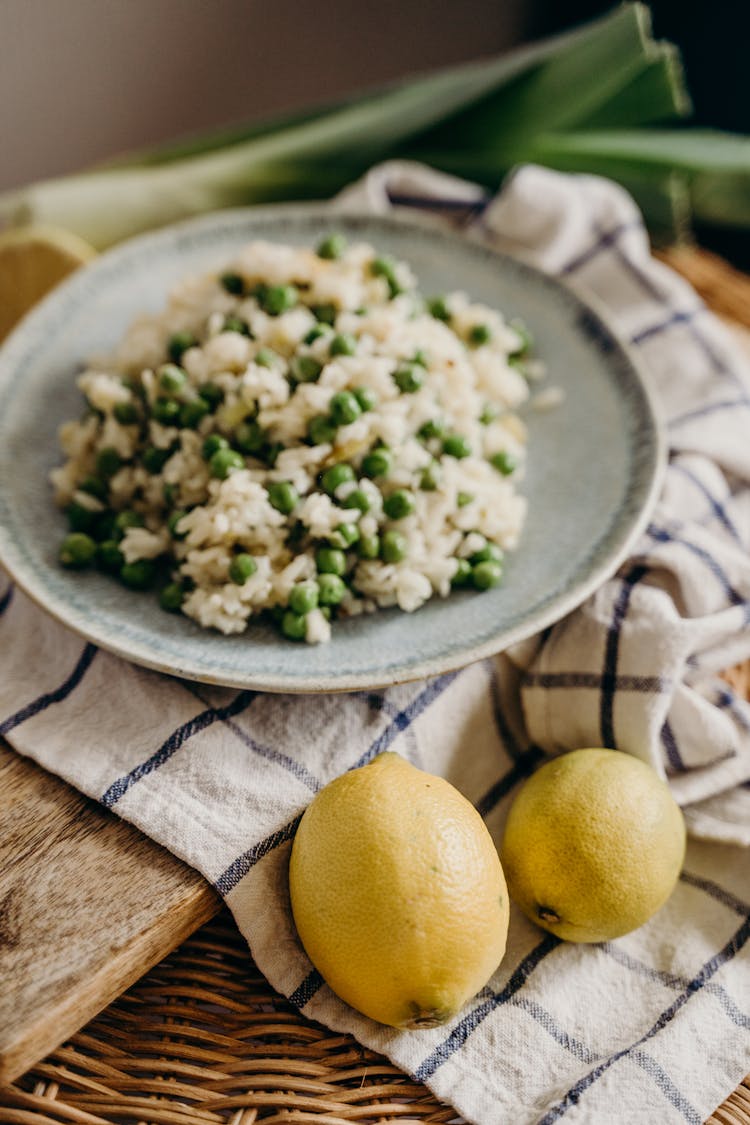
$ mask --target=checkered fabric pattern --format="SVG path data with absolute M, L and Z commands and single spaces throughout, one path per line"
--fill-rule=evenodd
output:
M 493 200 L 475 186 L 400 162 L 379 167 L 335 201 L 337 207 L 426 211 L 597 296 L 619 331 L 640 353 L 669 429 L 670 463 L 662 496 L 631 558 L 580 610 L 509 653 L 429 681 L 370 693 L 315 697 L 272 696 L 182 682 L 127 664 L 68 633 L 0 578 L 0 730 L 16 748 L 109 807 L 200 870 L 226 899 L 263 973 L 304 1012 L 386 1054 L 474 1122 L 701 1122 L 750 1069 L 750 708 L 717 675 L 719 670 L 750 655 L 750 379 L 730 336 L 682 281 L 652 258 L 639 215 L 625 192 L 603 180 L 523 167 Z M 401 1034 L 361 1017 L 337 999 L 310 965 L 296 938 L 288 907 L 286 873 L 291 839 L 307 802 L 328 780 L 390 748 L 456 784 L 479 809 L 496 841 L 517 786 L 549 752 L 585 745 L 611 746 L 641 754 L 668 780 L 693 832 L 684 871 L 672 898 L 650 922 L 625 938 L 592 946 L 566 945 L 513 912 L 507 956 L 487 986 L 449 1025 Z

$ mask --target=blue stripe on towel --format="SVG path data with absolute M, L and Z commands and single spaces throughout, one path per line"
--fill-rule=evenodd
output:
M 617 746 L 614 729 L 614 701 L 617 684 L 617 668 L 620 634 L 629 606 L 633 590 L 636 584 L 644 578 L 648 570 L 642 566 L 635 566 L 622 581 L 622 588 L 615 602 L 612 619 L 606 639 L 600 702 L 600 727 L 602 747 L 613 748 Z
M 4 735 L 16 728 L 23 722 L 47 709 L 50 705 L 61 702 L 71 695 L 84 677 L 98 650 L 95 645 L 88 643 L 84 648 L 72 672 L 58 688 L 42 695 L 10 716 L 0 724 L 0 735 Z
M 573 1106 L 577 1105 L 584 1093 L 613 1065 L 621 1059 L 630 1056 L 644 1043 L 651 1039 L 668 1025 L 677 1013 L 693 995 L 700 991 L 722 966 L 732 960 L 744 946 L 750 936 L 750 918 L 746 918 L 743 924 L 724 947 L 712 958 L 705 963 L 699 972 L 689 983 L 682 993 L 665 1009 L 647 1032 L 628 1047 L 616 1052 L 590 1071 L 571 1087 L 563 1098 L 550 1109 L 540 1121 L 538 1125 L 551 1125 L 567 1113 Z
M 15 587 L 14 583 L 10 583 L 0 598 L 0 616 L 2 616 L 9 607 L 13 599 Z
M 257 863 L 277 847 L 293 838 L 303 814 L 301 811 L 296 817 L 281 828 L 255 844 L 235 859 L 215 881 L 214 886 L 219 894 L 226 896 Z
M 193 736 L 218 721 L 222 721 L 235 715 L 246 709 L 258 695 L 256 691 L 241 691 L 230 704 L 222 708 L 208 708 L 175 730 L 156 752 L 129 772 L 116 780 L 102 796 L 101 803 L 111 809 L 133 785 L 162 766 Z
M 549 933 L 527 956 L 516 968 L 503 989 L 482 1002 L 461 1019 L 448 1036 L 419 1066 L 412 1075 L 416 1082 L 424 1082 L 433 1075 L 443 1063 L 462 1047 L 474 1030 L 497 1008 L 508 1002 L 523 986 L 529 977 L 542 960 L 560 944 L 560 940 Z
M 746 599 L 734 589 L 724 569 L 710 553 L 690 540 L 672 533 L 666 529 L 649 523 L 646 534 L 658 543 L 667 544 L 671 543 L 682 546 L 699 559 L 714 576 L 722 587 L 729 602 L 734 605 L 746 605 Z

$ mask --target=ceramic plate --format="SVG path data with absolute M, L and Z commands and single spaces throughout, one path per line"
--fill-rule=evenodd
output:
M 383 218 L 333 215 L 321 207 L 278 206 L 218 213 L 135 239 L 100 257 L 56 290 L 19 326 L 0 351 L 0 559 L 19 584 L 46 611 L 93 642 L 128 659 L 177 676 L 259 690 L 301 692 L 372 688 L 441 673 L 498 651 L 552 623 L 581 603 L 618 565 L 643 526 L 657 494 L 663 459 L 663 442 L 650 397 L 636 363 L 601 315 L 566 288 L 524 265 L 435 227 Z M 187 273 L 219 267 L 243 243 L 256 237 L 311 245 L 333 228 L 411 262 L 424 293 L 458 289 L 528 323 L 548 372 L 547 384 L 562 387 L 565 397 L 558 409 L 525 412 L 529 428 L 529 467 L 521 488 L 530 505 L 520 549 L 508 556 L 503 586 L 485 593 L 463 592 L 429 602 L 413 615 L 390 610 L 336 624 L 331 644 L 303 646 L 281 639 L 271 625 L 254 625 L 242 636 L 227 637 L 203 630 L 186 618 L 162 613 L 153 596 L 131 593 L 97 572 L 67 573 L 55 561 L 67 523 L 53 503 L 47 474 L 60 461 L 56 433 L 62 420 L 80 415 L 81 403 L 74 376 L 91 354 L 109 350 L 138 312 L 160 310 L 171 285 Z

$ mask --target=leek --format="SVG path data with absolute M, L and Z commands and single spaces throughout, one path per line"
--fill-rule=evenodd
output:
M 422 160 L 495 189 L 515 164 L 530 160 L 567 170 L 591 171 L 611 176 L 633 192 L 653 230 L 675 233 L 689 221 L 689 207 L 701 219 L 750 227 L 750 209 L 746 206 L 750 160 L 747 140 L 717 133 L 659 127 L 682 119 L 690 108 L 678 51 L 670 44 L 653 41 L 648 8 L 631 2 L 584 26 L 504 55 L 416 76 L 346 101 L 125 156 L 75 176 L 45 181 L 0 196 L 0 218 L 11 223 L 43 222 L 70 229 L 100 249 L 142 230 L 207 210 L 277 200 L 327 197 L 380 160 L 400 156 Z

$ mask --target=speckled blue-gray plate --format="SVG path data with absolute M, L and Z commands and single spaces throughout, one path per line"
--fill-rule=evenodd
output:
M 321 207 L 280 206 L 219 213 L 135 239 L 106 254 L 67 281 L 22 322 L 0 351 L 0 559 L 22 588 L 44 609 L 88 639 L 130 660 L 180 677 L 269 691 L 310 692 L 371 688 L 443 672 L 496 652 L 552 623 L 581 603 L 622 562 L 657 496 L 663 460 L 663 443 L 648 391 L 632 358 L 599 314 L 567 289 L 526 266 L 433 227 L 376 217 L 336 216 Z M 565 390 L 565 402 L 555 410 L 527 413 L 530 436 L 529 468 L 522 489 L 530 503 L 521 547 L 508 558 L 503 586 L 485 593 L 464 592 L 433 600 L 413 615 L 391 610 L 336 624 L 330 645 L 300 646 L 280 638 L 269 625 L 252 626 L 245 635 L 228 638 L 202 629 L 185 618 L 162 613 L 153 596 L 128 592 L 97 572 L 67 573 L 55 561 L 66 521 L 53 504 L 47 473 L 60 459 L 56 436 L 59 423 L 80 413 L 81 401 L 73 377 L 88 356 L 111 347 L 137 312 L 160 309 L 170 286 L 186 273 L 218 267 L 245 241 L 259 237 L 310 245 L 334 228 L 411 262 L 425 293 L 459 289 L 529 323 L 548 369 L 548 382 Z

